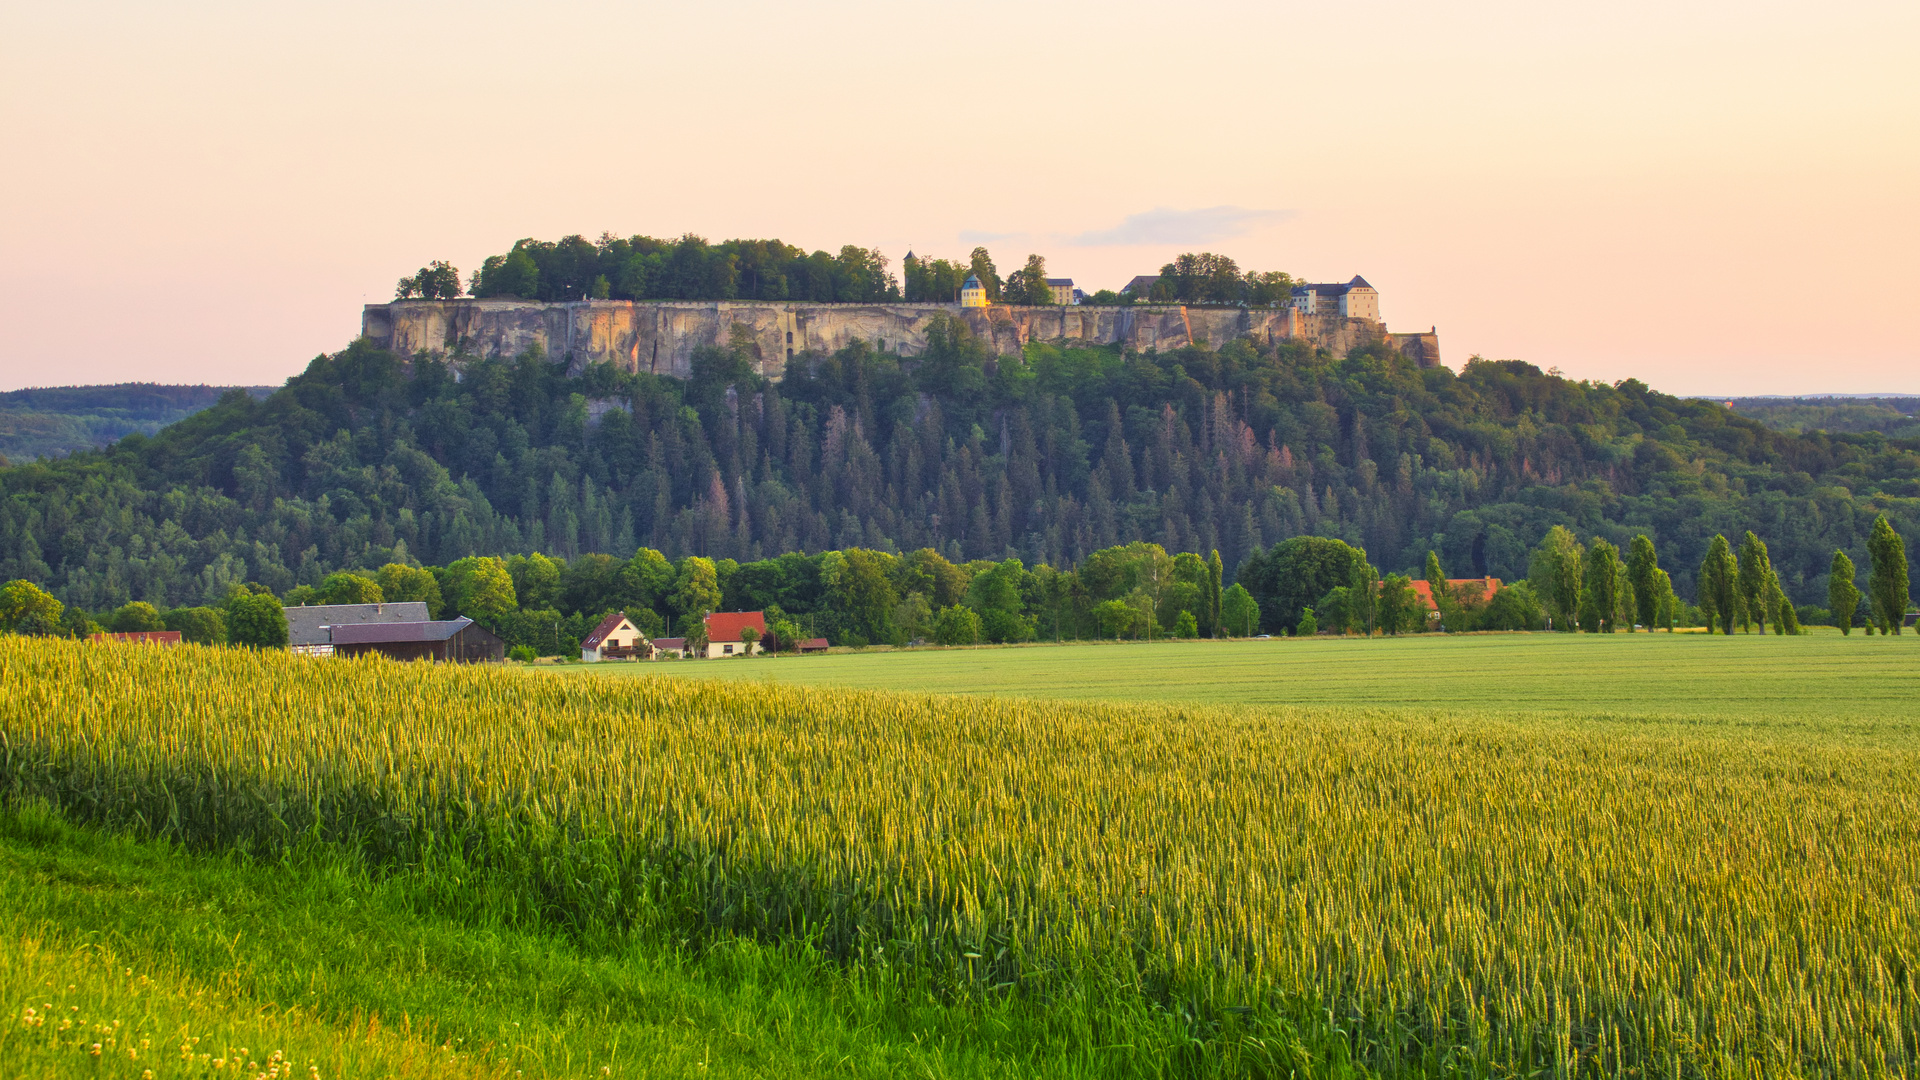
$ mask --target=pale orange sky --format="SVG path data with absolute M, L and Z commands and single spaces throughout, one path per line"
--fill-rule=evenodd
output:
M 1152 271 L 1179 251 L 1208 249 L 1315 280 L 1370 279 L 1393 329 L 1439 328 L 1445 359 L 1518 358 L 1607 382 L 1633 375 L 1672 393 L 1919 392 L 1920 3 L 1773 4 L 1002 4 L 94 4 L 0 5 L 0 387 L 126 381 L 275 384 L 358 333 L 360 303 L 389 298 L 395 279 L 438 257 L 470 269 L 521 236 L 628 234 L 775 237 L 810 248 L 856 244 L 960 257 L 982 236 L 1004 269 L 1035 251 L 1091 292 Z

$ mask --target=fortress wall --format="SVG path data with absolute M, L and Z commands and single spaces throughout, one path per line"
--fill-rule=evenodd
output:
M 1071 306 L 962 308 L 943 304 L 822 304 L 763 302 L 669 302 L 587 301 L 555 303 L 495 298 L 365 305 L 362 335 L 402 356 L 462 350 L 484 357 L 513 357 L 536 347 L 552 358 L 568 357 L 576 373 L 592 363 L 614 363 L 626 370 L 687 377 L 693 352 L 701 346 L 727 346 L 738 327 L 751 341 L 763 374 L 779 378 L 789 356 L 810 350 L 833 352 L 860 338 L 876 349 L 911 356 L 927 348 L 927 328 L 936 314 L 956 315 L 996 355 L 1016 355 L 1031 341 L 1081 341 L 1097 344 L 1123 343 L 1141 351 L 1176 348 L 1200 341 L 1216 347 L 1245 336 L 1265 344 L 1302 339 L 1340 353 L 1389 337 L 1380 322 L 1328 314 L 1307 315 L 1288 309 L 1187 308 L 1179 305 Z M 1439 364 L 1437 336 L 1390 335 L 1401 351 L 1426 367 Z

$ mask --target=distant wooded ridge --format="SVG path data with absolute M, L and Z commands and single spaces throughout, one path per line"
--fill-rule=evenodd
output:
M 1812 395 L 1781 397 L 1738 397 L 1719 399 L 1729 404 L 1735 412 L 1753 419 L 1775 430 L 1793 432 L 1867 433 L 1876 432 L 1900 438 L 1920 438 L 1920 396 L 1870 395 Z
M 277 387 L 263 386 L 242 387 L 143 383 L 30 388 L 0 393 L 0 458 L 13 462 L 66 455 L 78 450 L 104 447 L 132 433 L 153 434 L 166 426 L 209 407 L 230 391 L 238 391 L 256 400 L 266 398 Z

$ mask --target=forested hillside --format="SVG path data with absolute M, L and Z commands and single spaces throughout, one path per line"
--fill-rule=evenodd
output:
M 42 456 L 57 456 L 81 449 L 102 447 L 135 432 L 149 434 L 213 404 L 229 388 L 131 383 L 113 385 L 36 388 L 0 393 L 0 461 L 20 462 Z M 245 388 L 256 396 L 264 397 L 271 387 Z
M 1780 434 L 1712 403 L 1675 399 L 1630 380 L 1615 386 L 1569 382 L 1517 361 L 1471 361 L 1461 373 L 1420 368 L 1381 350 L 1336 359 L 1298 346 L 1235 342 L 1153 354 L 1043 344 L 998 364 L 956 323 L 935 328 L 928 353 L 908 360 L 862 347 L 796 358 L 778 384 L 758 380 L 744 351 L 704 350 L 688 382 L 597 368 L 577 379 L 543 357 L 406 364 L 362 342 L 323 358 L 262 402 L 240 392 L 152 437 L 130 436 L 106 451 L 0 470 L 0 580 L 25 577 L 92 611 L 140 598 L 164 606 L 220 600 L 231 583 L 253 580 L 281 593 L 338 569 L 522 552 L 631 554 L 639 547 L 744 560 L 798 550 L 934 548 L 953 561 L 1010 556 L 1063 568 L 1117 542 L 1152 540 L 1175 552 L 1222 552 L 1227 579 L 1253 550 L 1299 534 L 1331 535 L 1364 547 L 1381 570 L 1418 573 L 1430 548 L 1454 575 L 1524 577 L 1528 551 L 1556 523 L 1625 547 L 1635 531 L 1652 533 L 1680 594 L 1689 597 L 1710 536 L 1754 531 L 1768 541 L 1785 590 L 1799 603 L 1823 602 L 1830 554 L 1843 547 L 1864 567 L 1867 527 L 1883 511 L 1906 536 L 1920 534 L 1920 444 L 1875 434 Z
M 1828 396 L 1792 398 L 1734 398 L 1730 403 L 1735 411 L 1776 430 L 1792 432 L 1823 431 L 1839 433 L 1878 432 L 1900 438 L 1920 438 L 1920 397 L 1853 398 Z

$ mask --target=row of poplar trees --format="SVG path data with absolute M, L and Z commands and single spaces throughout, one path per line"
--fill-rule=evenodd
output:
M 1770 621 L 1776 634 L 1797 633 L 1800 627 L 1792 604 L 1784 596 L 1764 542 L 1749 530 L 1736 557 L 1724 535 L 1714 535 L 1699 574 L 1699 606 L 1710 634 L 1716 626 L 1729 635 L 1737 624 L 1744 630 L 1753 622 L 1758 622 L 1763 632 Z M 1875 521 L 1867 546 L 1870 560 L 1865 628 L 1867 633 L 1900 634 L 1909 601 L 1909 568 L 1903 540 L 1884 515 Z M 1856 567 L 1843 550 L 1835 550 L 1830 566 L 1829 605 L 1834 625 L 1850 635 L 1863 595 L 1855 585 Z
M 1570 530 L 1555 525 L 1532 555 L 1528 582 L 1562 629 L 1610 633 L 1623 626 L 1672 629 L 1680 607 L 1668 573 L 1659 567 L 1653 540 L 1644 534 L 1634 537 L 1624 558 L 1618 548 L 1600 537 L 1584 548 Z M 1771 563 L 1766 543 L 1749 530 L 1736 553 L 1725 535 L 1714 535 L 1699 573 L 1698 607 L 1708 632 L 1772 628 L 1776 634 L 1800 633 L 1799 616 Z M 1877 518 L 1867 545 L 1871 562 L 1864 624 L 1869 633 L 1899 634 L 1909 602 L 1908 563 L 1903 540 L 1885 516 Z M 1834 551 L 1829 578 L 1829 604 L 1834 625 L 1849 634 L 1858 619 L 1863 595 L 1855 585 L 1856 567 L 1844 551 Z M 1429 555 L 1428 579 L 1435 581 L 1439 564 Z

